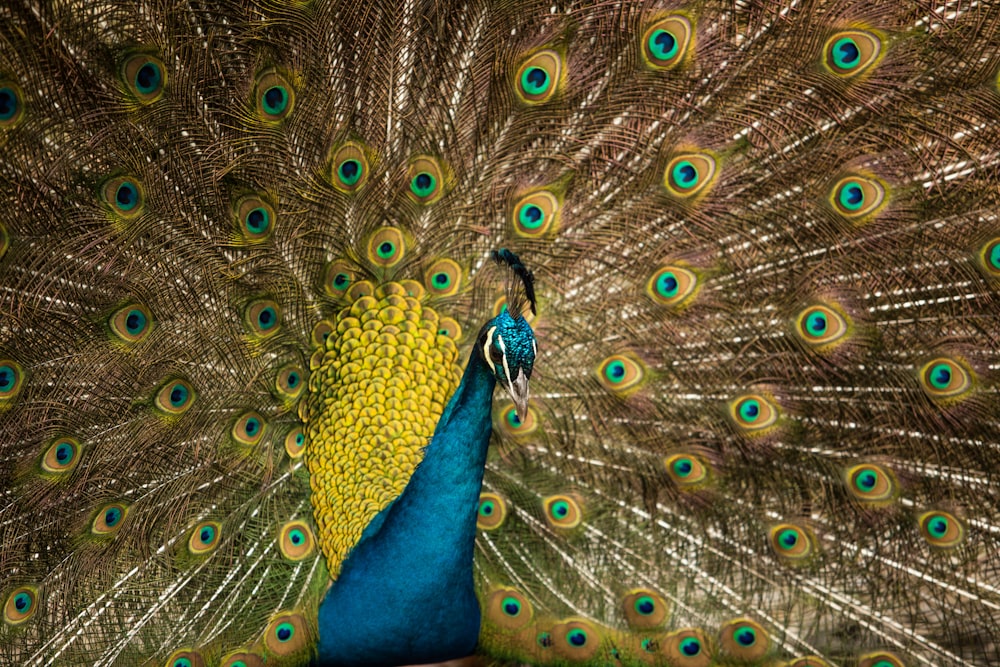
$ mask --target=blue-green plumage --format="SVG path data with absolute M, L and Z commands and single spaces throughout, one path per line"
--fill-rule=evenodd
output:
M 525 320 L 504 311 L 484 326 L 472 352 L 461 382 L 441 416 L 432 439 L 402 495 L 371 521 L 318 610 L 320 665 L 369 666 L 430 662 L 466 656 L 475 649 L 480 627 L 480 608 L 475 592 L 472 569 L 477 507 L 492 428 L 491 409 L 493 392 L 498 380 L 519 404 L 527 401 L 526 391 L 535 355 L 534 335 Z M 507 381 L 508 374 L 523 381 Z

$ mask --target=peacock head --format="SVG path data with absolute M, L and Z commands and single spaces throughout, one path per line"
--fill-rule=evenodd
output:
M 483 358 L 492 371 L 498 384 L 512 397 L 519 420 L 524 421 L 527 413 L 528 397 L 528 385 L 537 351 L 537 343 L 532 329 L 523 316 L 512 316 L 505 307 L 501 313 L 486 323 L 482 329 L 478 338 L 478 348 Z

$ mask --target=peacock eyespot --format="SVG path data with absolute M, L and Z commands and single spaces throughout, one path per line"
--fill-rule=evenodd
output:
M 189 552 L 195 555 L 204 555 L 211 552 L 218 546 L 221 535 L 221 524 L 214 522 L 208 521 L 197 524 L 194 528 L 189 538 L 188 545 Z
M 301 396 L 306 386 L 306 375 L 304 369 L 296 365 L 291 365 L 283 367 L 279 370 L 275 378 L 275 390 L 278 396 L 287 401 L 295 401 Z
M 128 509 L 128 505 L 121 503 L 113 503 L 100 508 L 97 512 L 91 524 L 91 530 L 95 535 L 106 536 L 116 533 L 120 528 Z
M 4 404 L 12 401 L 18 396 L 22 389 L 24 384 L 24 373 L 20 365 L 9 359 L 0 359 L 0 407 Z
M 831 36 L 826 42 L 823 53 L 823 64 L 828 71 L 842 78 L 851 78 L 863 72 L 879 59 L 881 51 L 881 40 L 874 34 L 863 31 L 844 31 Z
M 507 508 L 506 503 L 502 497 L 493 493 L 484 492 L 480 496 L 477 508 L 477 528 L 486 531 L 494 530 L 503 525 L 507 514 Z
M 287 79 L 275 70 L 270 69 L 258 75 L 255 85 L 255 103 L 258 116 L 263 120 L 269 122 L 279 122 L 286 118 L 293 110 L 295 101 L 294 90 Z
M 261 299 L 250 303 L 244 310 L 244 322 L 250 333 L 259 338 L 267 338 L 277 333 L 281 327 L 281 310 L 277 303 L 269 299 Z
M 633 589 L 626 594 L 623 601 L 623 608 L 625 617 L 630 627 L 637 629 L 650 630 L 663 624 L 667 620 L 668 610 L 666 600 L 655 592 L 645 589 Z
M 143 341 L 152 329 L 152 317 L 148 309 L 141 304 L 133 303 L 120 308 L 111 315 L 108 322 L 111 331 L 118 340 L 127 344 L 132 344 Z
M 166 416 L 175 416 L 183 413 L 190 408 L 196 398 L 196 394 L 189 382 L 183 379 L 172 379 L 162 384 L 156 395 L 154 402 L 157 409 Z
M 689 637 L 682 640 L 679 645 L 679 648 L 682 654 L 689 657 L 693 657 L 699 655 L 702 650 L 702 643 L 696 638 Z
M 136 100 L 142 104 L 149 104 L 159 99 L 163 93 L 167 77 L 163 62 L 157 57 L 147 54 L 136 54 L 126 58 L 122 65 L 121 70 L 122 80 Z
M 173 652 L 165 663 L 167 667 L 205 667 L 205 662 L 202 656 L 199 652 L 188 649 L 184 649 Z
M 128 219 L 133 218 L 141 214 L 144 208 L 144 196 L 138 179 L 123 176 L 113 178 L 105 182 L 101 188 L 101 199 L 108 208 L 110 212 L 121 218 Z
M 747 433 L 759 432 L 775 424 L 780 414 L 777 405 L 763 396 L 756 394 L 749 394 L 733 400 L 729 405 L 730 416 L 738 428 Z
M 326 268 L 323 286 L 328 296 L 339 299 L 345 297 L 348 289 L 355 282 L 355 271 L 354 267 L 345 261 L 337 259 L 330 263 Z
M 300 652 L 309 646 L 305 622 L 302 616 L 298 614 L 283 614 L 276 617 L 268 627 L 265 633 L 265 644 L 269 650 L 279 656 L 289 656 Z
M 538 423 L 537 415 L 533 407 L 529 407 L 523 419 L 519 418 L 515 406 L 511 405 L 501 411 L 500 428 L 503 432 L 516 438 L 521 438 L 529 435 L 537 431 Z
M 679 487 L 684 488 L 696 486 L 707 480 L 709 468 L 700 458 L 684 453 L 667 456 L 664 460 L 664 467 L 671 478 Z
M 17 625 L 23 623 L 32 617 L 37 610 L 38 604 L 38 592 L 34 587 L 28 586 L 23 586 L 13 590 L 8 597 L 4 607 L 4 621 L 10 625 Z
M 521 101 L 527 104 L 539 104 L 549 101 L 555 94 L 559 87 L 562 74 L 563 65 L 561 56 L 554 50 L 543 50 L 535 54 L 522 63 L 516 73 L 516 91 Z
M 567 633 L 566 638 L 567 643 L 575 647 L 581 647 L 585 646 L 588 640 L 588 635 L 583 629 L 574 628 Z
M 745 660 L 756 660 L 764 656 L 767 652 L 769 644 L 769 638 L 765 630 L 758 623 L 746 618 L 741 618 L 725 623 L 722 627 L 720 637 L 721 646 L 727 653 Z
M 533 613 L 532 606 L 522 593 L 512 588 L 499 588 L 492 591 L 485 600 L 484 606 L 485 614 L 489 621 L 507 630 L 515 630 L 526 626 L 531 620 Z
M 461 338 L 462 332 L 461 328 L 458 323 L 454 319 L 446 317 L 442 317 L 439 321 L 438 335 L 457 341 Z
M 598 379 L 605 388 L 616 393 L 627 393 L 641 385 L 645 375 L 645 368 L 639 363 L 626 355 L 614 355 L 604 360 L 599 367 L 597 373 Z
M 234 424 L 231 430 L 231 434 L 233 438 L 237 443 L 248 446 L 253 446 L 259 443 L 262 439 L 266 430 L 266 423 L 262 417 L 256 411 L 250 411 L 240 416 Z
M 897 486 L 893 477 L 884 467 L 873 464 L 860 464 L 847 469 L 846 476 L 849 492 L 859 500 L 871 502 L 887 501 L 892 499 L 896 493 Z
M 292 521 L 283 525 L 281 531 L 279 539 L 279 547 L 283 556 L 290 561 L 300 561 L 310 556 L 314 553 L 316 542 L 312 531 L 309 525 L 302 521 Z
M 770 530 L 770 540 L 772 548 L 779 557 L 793 561 L 800 561 L 810 557 L 815 551 L 815 541 L 811 534 L 802 528 L 792 524 L 785 523 L 774 526 Z
M 795 320 L 795 332 L 801 341 L 808 347 L 822 352 L 830 350 L 846 340 L 849 332 L 849 326 L 847 318 L 831 306 L 818 304 L 808 307 L 799 313 Z
M 433 296 L 446 297 L 456 294 L 461 286 L 462 270 L 458 263 L 450 259 L 443 258 L 432 263 L 424 273 L 424 284 L 428 292 Z
M 330 161 L 331 175 L 330 179 L 335 188 L 343 192 L 348 193 L 356 191 L 364 185 L 367 180 L 369 172 L 369 163 L 364 148 L 358 144 L 350 142 L 342 145 L 334 151 Z
M 370 261 L 376 265 L 387 268 L 397 265 L 403 258 L 405 254 L 405 247 L 402 233 L 398 228 L 384 227 L 377 230 L 370 238 L 368 245 L 368 256 Z
M 983 247 L 980 253 L 980 261 L 983 268 L 989 276 L 996 278 L 1000 278 L 1000 238 L 994 238 L 986 243 Z
M 276 213 L 274 208 L 270 203 L 255 195 L 240 198 L 234 208 L 240 236 L 245 243 L 251 244 L 263 242 L 270 237 L 273 231 L 276 218 Z
M 259 656 L 244 652 L 238 652 L 227 655 L 221 663 L 219 667 L 264 667 L 264 663 Z
M 843 178 L 836 182 L 831 190 L 830 201 L 835 211 L 843 217 L 853 222 L 861 222 L 880 211 L 886 202 L 886 188 L 882 183 L 875 179 L 859 175 L 852 175 Z
M 69 437 L 59 437 L 52 441 L 43 454 L 41 461 L 41 467 L 46 472 L 56 474 L 64 474 L 73 470 L 80 460 L 81 445 L 77 439 Z
M 583 516 L 581 507 L 575 499 L 566 495 L 556 495 L 543 498 L 543 504 L 546 519 L 551 527 L 559 529 L 570 529 L 575 528 L 581 524 Z
M 666 265 L 656 270 L 652 275 L 646 285 L 646 294 L 657 304 L 677 309 L 689 303 L 699 286 L 698 277 L 688 269 L 674 265 Z
M 679 15 L 672 15 L 658 21 L 646 29 L 643 38 L 643 59 L 646 66 L 654 70 L 669 70 L 675 68 L 683 62 L 688 52 L 692 36 L 692 27 L 690 22 L 686 17 Z
M 964 539 L 965 529 L 961 522 L 952 514 L 942 511 L 933 511 L 922 514 L 919 519 L 921 533 L 925 540 L 933 546 L 940 548 L 951 548 L 956 546 Z
M 858 663 L 858 667 L 904 667 L 904 662 L 898 657 L 891 653 L 881 651 L 874 653 L 867 654 L 860 656 Z
M 675 198 L 685 200 L 692 199 L 708 192 L 715 180 L 717 168 L 716 160 L 710 155 L 706 153 L 689 153 L 676 156 L 669 162 L 665 171 L 664 184 L 668 193 Z
M 520 199 L 514 204 L 512 218 L 512 227 L 516 235 L 527 238 L 540 238 L 553 231 L 560 206 L 558 198 L 553 194 L 547 191 L 537 191 Z
M 921 384 L 924 390 L 931 398 L 945 402 L 951 402 L 964 397 L 973 389 L 973 373 L 957 360 L 942 357 L 933 360 L 924 365 L 920 373 Z
M 429 204 L 438 200 L 444 192 L 443 186 L 444 170 L 435 158 L 425 156 L 414 158 L 410 164 L 407 177 L 408 188 L 407 193 L 411 200 L 420 204 Z
M 0 80 L 0 128 L 12 128 L 20 121 L 24 113 L 24 99 L 23 94 L 19 86 L 14 82 L 7 80 Z
M 305 435 L 302 427 L 295 427 L 285 436 L 284 444 L 286 452 L 290 458 L 295 459 L 299 458 L 305 453 Z

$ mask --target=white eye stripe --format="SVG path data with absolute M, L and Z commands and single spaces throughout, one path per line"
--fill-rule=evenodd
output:
M 505 375 L 508 385 L 512 382 L 511 374 L 509 370 L 504 341 L 503 341 L 501 336 L 497 335 L 497 340 L 503 355 L 502 358 Z
M 495 365 L 490 357 L 489 350 L 491 346 L 494 333 L 497 331 L 495 326 L 489 329 L 483 346 L 482 353 L 483 357 L 495 375 L 496 372 Z

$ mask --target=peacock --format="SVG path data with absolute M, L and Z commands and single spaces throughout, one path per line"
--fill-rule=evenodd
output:
M 476 656 L 483 665 L 894 667 L 1000 665 L 1000 6 L 991 0 L 8 0 L 0 10 L 0 665 L 202 666 L 401 665 Z

